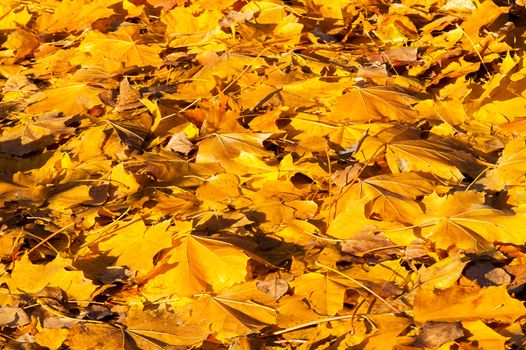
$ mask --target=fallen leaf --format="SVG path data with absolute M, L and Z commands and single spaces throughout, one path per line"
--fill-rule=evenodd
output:
M 277 301 L 286 293 L 288 292 L 289 288 L 288 284 L 286 280 L 281 278 L 276 278 L 274 279 L 266 280 L 257 282 L 256 285 L 258 289 L 268 294 Z
M 30 322 L 30 318 L 23 309 L 16 307 L 10 307 L 4 306 L 0 308 L 0 326 L 5 327 L 22 327 Z
M 437 291 L 421 289 L 417 291 L 414 304 L 415 316 L 415 321 L 419 323 L 424 323 L 428 321 L 446 322 L 469 321 L 484 320 L 511 323 L 526 313 L 526 310 L 520 301 L 511 297 L 507 292 L 505 286 L 485 287 L 487 288 L 454 286 L 441 291 Z
M 435 349 L 446 343 L 453 341 L 464 336 L 464 332 L 460 322 L 445 322 L 427 321 L 419 330 L 419 334 L 415 340 L 414 345 L 422 347 Z

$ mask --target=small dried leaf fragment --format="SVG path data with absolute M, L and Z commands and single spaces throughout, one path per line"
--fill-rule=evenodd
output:
M 377 254 L 395 254 L 400 252 L 400 249 L 390 240 L 381 233 L 375 235 L 363 233 L 360 233 L 351 239 L 346 240 L 341 243 L 341 251 L 347 253 L 352 254 L 358 256 L 362 256 L 368 253 Z M 388 247 L 393 246 L 393 249 Z
M 173 134 L 170 138 L 166 146 L 166 149 L 173 152 L 179 152 L 187 156 L 193 148 L 193 144 L 189 141 L 187 135 L 182 131 L 178 131 Z
M 25 325 L 30 322 L 30 318 L 23 309 L 16 307 L 12 307 L 4 306 L 0 308 L 0 327 L 20 327 Z
M 122 283 L 126 283 L 133 279 L 136 275 L 136 273 L 132 271 L 128 268 L 121 266 L 110 266 L 105 269 L 101 277 L 100 276 L 100 281 L 105 284 L 109 284 L 117 282 Z
M 119 89 L 119 94 L 116 102 L 115 109 L 116 112 L 121 112 L 133 109 L 144 106 L 142 102 L 140 102 L 140 96 L 139 92 L 132 88 L 127 77 L 126 77 L 120 82 Z
M 464 332 L 460 322 L 442 322 L 428 321 L 419 329 L 419 334 L 414 344 L 414 345 L 435 349 L 446 343 L 447 343 L 464 336 Z
M 277 301 L 290 289 L 286 280 L 281 278 L 275 278 L 270 280 L 258 281 L 256 284 L 257 288 L 262 291 L 268 294 Z
M 487 261 L 477 261 L 468 267 L 464 273 L 465 277 L 476 282 L 479 285 L 483 287 L 507 284 L 510 284 L 511 280 L 511 276 L 503 269 L 498 267 Z

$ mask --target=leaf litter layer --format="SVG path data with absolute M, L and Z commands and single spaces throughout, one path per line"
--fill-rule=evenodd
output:
M 150 0 L 65 0 L 17 1 L 0 2 L 0 260 L 0 343 L 6 349 L 399 349 L 518 349 L 524 347 L 526 261 L 524 224 L 526 220 L 526 64 L 524 50 L 526 9 L 523 1 L 369 0 L 218 1 Z

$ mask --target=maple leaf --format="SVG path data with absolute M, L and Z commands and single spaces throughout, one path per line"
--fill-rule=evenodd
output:
M 215 134 L 208 137 L 199 143 L 199 150 L 196 159 L 196 163 L 218 163 L 228 172 L 233 174 L 242 175 L 251 173 L 264 172 L 273 168 L 259 158 L 266 157 L 273 157 L 272 153 L 264 149 L 262 142 L 272 135 L 265 133 L 228 133 L 226 134 Z
M 147 296 L 166 297 L 171 295 L 186 296 L 207 290 L 220 291 L 244 280 L 246 275 L 246 266 L 248 259 L 239 249 L 231 245 L 214 239 L 195 236 L 188 234 L 180 240 L 180 244 L 171 250 L 168 260 L 155 271 L 152 277 L 147 281 L 142 289 L 142 293 Z
M 55 111 L 61 112 L 68 116 L 78 114 L 83 114 L 89 109 L 97 105 L 102 104 L 97 94 L 103 90 L 81 83 L 65 83 L 64 85 L 44 90 L 41 94 L 34 95 L 32 98 L 36 100 L 35 102 L 26 108 L 26 112 L 30 114 L 39 114 L 44 112 Z
M 250 334 L 265 327 L 276 323 L 276 311 L 271 308 L 249 300 L 239 300 L 235 295 L 232 299 L 222 295 L 217 296 L 201 295 L 194 303 L 192 308 L 194 313 L 192 316 L 191 321 L 201 325 L 207 329 L 211 329 L 219 339 L 226 339 L 234 336 Z
M 354 200 L 352 205 L 344 205 L 341 211 L 338 212 L 333 220 L 329 223 L 326 234 L 330 236 L 341 239 L 351 239 L 359 234 L 370 233 L 377 231 L 384 228 L 394 228 L 398 225 L 382 221 L 370 219 L 365 214 L 365 205 L 369 202 L 369 198 L 363 197 L 357 200 Z
M 126 331 L 134 340 L 135 344 L 140 344 L 141 348 L 150 348 L 152 339 L 165 346 L 185 346 L 196 345 L 202 342 L 209 334 L 208 330 L 200 325 L 187 321 L 188 317 L 181 317 L 182 312 L 175 313 L 166 310 L 148 311 L 139 309 L 135 307 L 130 310 L 126 319 Z
M 102 251 L 108 252 L 108 256 L 116 256 L 115 266 L 126 266 L 132 270 L 137 271 L 139 278 L 151 271 L 154 267 L 154 256 L 163 249 L 171 247 L 172 241 L 171 234 L 167 231 L 170 221 L 165 221 L 146 228 L 142 220 L 136 220 L 128 225 L 121 227 L 113 232 L 98 243 L 98 248 Z
M 368 122 L 377 120 L 381 121 L 385 119 L 389 120 L 414 121 L 418 119 L 418 113 L 414 110 L 410 108 L 410 104 L 415 104 L 418 100 L 397 88 L 388 86 L 368 87 L 363 88 L 356 86 L 347 90 L 342 96 L 337 98 L 329 116 L 332 120 L 336 120 L 340 122 Z
M 307 273 L 295 279 L 292 283 L 293 288 L 295 288 L 295 295 L 304 296 L 312 306 L 315 311 L 325 315 L 334 315 L 343 308 L 343 300 L 346 286 L 339 283 L 328 277 L 327 274 L 313 273 Z
M 10 276 L 2 275 L 2 279 L 14 293 L 37 293 L 41 291 L 46 287 L 57 287 L 62 289 L 73 300 L 81 301 L 86 303 L 92 299 L 92 295 L 95 291 L 97 287 L 90 280 L 86 279 L 81 271 L 71 270 L 72 261 L 58 256 L 50 262 L 43 265 L 33 263 L 29 259 L 26 253 L 16 264 Z
M 374 350 L 386 347 L 388 348 L 396 346 L 400 341 L 398 337 L 409 325 L 409 320 L 393 315 L 372 315 L 371 320 L 375 323 L 376 330 L 363 341 L 363 350 Z
M 517 225 L 523 220 L 522 215 L 515 215 L 491 208 L 483 204 L 483 193 L 470 192 L 457 192 L 451 195 L 440 197 L 435 194 L 429 195 L 424 201 L 426 208 L 426 215 L 416 220 L 415 225 L 422 227 L 422 235 L 432 241 L 438 248 L 447 249 L 454 246 L 464 249 L 473 250 L 479 252 L 489 249 L 489 243 L 496 241 L 518 244 L 523 244 L 524 238 Z
M 11 128 L 6 128 L 0 136 L 0 151 L 6 153 L 21 156 L 35 151 L 40 150 L 53 143 L 62 136 L 67 136 L 75 133 L 75 128 L 66 126 L 66 123 L 71 120 L 71 117 L 60 117 L 55 113 L 47 113 L 34 118 L 25 118 L 20 120 L 16 125 Z
M 81 31 L 90 28 L 95 21 L 100 19 L 107 18 L 114 14 L 114 10 L 108 8 L 120 1 L 116 0 L 107 1 L 97 0 L 93 1 L 81 0 L 67 0 L 59 2 L 53 11 L 43 13 L 38 17 L 36 26 L 40 32 L 45 32 L 50 33 L 64 31 L 72 31 L 70 32 Z
M 422 212 L 420 205 L 414 200 L 416 197 L 431 193 L 433 190 L 433 184 L 428 180 L 414 173 L 400 173 L 402 174 L 381 175 L 369 177 L 363 180 L 360 180 L 342 189 L 342 194 L 335 203 L 337 212 L 344 209 L 348 204 L 364 198 L 368 200 L 365 205 L 367 213 L 367 217 L 375 216 L 385 220 L 412 224 L 414 219 L 420 216 Z
M 117 31 L 106 34 L 96 31 L 89 32 L 79 46 L 78 50 L 86 53 L 95 59 L 98 57 L 103 57 L 120 62 L 127 66 L 156 66 L 162 63 L 162 59 L 158 56 L 163 49 L 160 47 L 142 44 L 140 43 L 139 28 L 133 25 L 120 26 Z
M 450 288 L 437 293 L 433 290 L 419 289 L 415 297 L 414 307 L 415 313 L 415 321 L 419 323 L 425 322 L 429 320 L 447 322 L 484 320 L 511 323 L 526 313 L 526 309 L 521 302 L 509 296 L 505 286 L 487 287 L 486 288 L 454 286 Z
M 508 339 L 508 337 L 504 336 L 499 333 L 495 331 L 480 320 L 474 321 L 463 321 L 462 326 L 472 334 L 469 340 L 476 341 L 479 343 L 481 347 L 488 348 L 500 348 L 505 346 L 504 344 Z
M 0 116 L 0 321 L 2 346 L 13 348 L 25 342 L 49 349 L 120 348 L 264 348 L 279 345 L 304 348 L 487 348 L 520 347 L 524 337 L 519 319 L 526 313 L 517 290 L 524 281 L 523 225 L 526 208 L 523 161 L 526 72 L 520 38 L 524 30 L 519 19 L 524 2 L 403 0 L 389 6 L 377 1 L 324 0 L 294 1 L 118 0 L 10 1 L 0 1 Z M 493 262 L 475 260 L 479 253 L 490 254 Z
M 477 163 L 475 158 L 460 147 L 456 147 L 445 141 L 437 137 L 426 140 L 422 139 L 418 136 L 419 131 L 412 129 L 403 129 L 394 127 L 381 132 L 375 136 L 366 137 L 360 148 L 356 154 L 356 158 L 362 162 L 367 163 L 376 157 L 380 154 L 384 156 L 390 169 L 394 174 L 411 171 L 418 171 L 431 173 L 441 178 L 457 181 L 464 179 L 462 171 L 472 174 L 476 173 L 480 167 Z
M 511 140 L 505 147 L 495 166 L 489 169 L 486 173 L 484 178 L 479 182 L 489 189 L 498 191 L 507 188 L 507 187 L 521 184 L 524 180 L 525 175 L 524 168 L 526 164 L 526 151 L 524 139 L 518 139 L 516 140 Z
M 0 21 L 0 30 L 13 30 L 26 25 L 32 19 L 32 14 L 28 10 L 27 6 L 20 4 L 14 4 L 2 3 L 0 6 L 0 14 L 1 12 Z
M 467 263 L 467 262 L 460 254 L 455 254 L 439 261 L 429 267 L 423 266 L 418 272 L 419 281 L 422 281 L 422 288 L 425 289 L 441 290 L 449 288 L 453 286 L 459 278 Z
M 86 341 L 98 347 L 103 347 L 108 346 L 116 349 L 124 347 L 125 343 L 125 340 L 122 333 L 122 329 L 108 324 L 100 323 L 88 323 L 84 324 L 82 323 L 71 328 L 68 333 L 65 343 L 69 348 L 76 350 L 86 349 L 85 348 Z

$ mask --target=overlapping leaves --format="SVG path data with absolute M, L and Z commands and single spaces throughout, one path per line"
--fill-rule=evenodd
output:
M 524 87 L 523 2 L 473 1 L 277 1 L 75 0 L 9 1 L 0 4 L 0 260 L 0 343 L 8 348 L 43 347 L 51 349 L 118 348 L 143 349 L 178 348 L 423 349 L 524 347 L 524 239 L 525 177 Z

